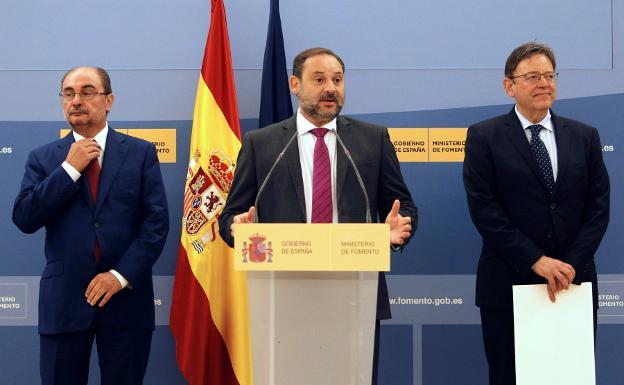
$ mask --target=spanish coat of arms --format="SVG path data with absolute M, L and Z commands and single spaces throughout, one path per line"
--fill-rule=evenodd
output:
M 213 151 L 208 154 L 208 170 L 200 166 L 201 152 L 196 150 L 189 164 L 187 175 L 183 209 L 184 213 L 183 220 L 184 231 L 190 236 L 196 236 L 203 232 L 200 238 L 192 242 L 198 254 L 202 252 L 206 244 L 216 239 L 217 235 L 217 220 L 225 204 L 226 198 L 232 183 L 235 166 L 234 162 L 226 155 L 219 151 Z

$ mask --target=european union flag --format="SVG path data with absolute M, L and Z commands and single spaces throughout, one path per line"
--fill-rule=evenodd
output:
M 279 0 L 271 0 L 269 23 L 264 57 L 261 90 L 261 99 L 259 119 L 259 127 L 263 127 L 270 124 L 283 120 L 293 115 L 293 111 L 289 87 L 282 30 L 279 9 Z

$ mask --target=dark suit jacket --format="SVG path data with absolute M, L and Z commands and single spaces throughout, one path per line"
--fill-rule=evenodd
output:
M 570 263 L 576 271 L 575 285 L 584 281 L 593 282 L 595 307 L 597 304 L 597 278 L 593 256 L 606 230 L 609 217 L 609 178 L 603 161 L 600 140 L 596 129 L 580 122 L 558 116 L 551 112 L 557 146 L 558 172 L 552 198 L 547 191 L 524 131 L 514 109 L 510 113 L 472 125 L 468 130 L 463 174 L 470 214 L 484 241 L 477 272 L 476 304 L 483 308 L 508 308 L 512 306 L 512 285 L 542 283 L 547 282 L 530 269 L 540 256 L 545 255 Z
M 41 277 L 39 300 L 39 333 L 64 333 L 83 330 L 89 327 L 96 319 L 103 324 L 133 328 L 154 329 L 154 311 L 152 277 L 152 266 L 162 250 L 168 230 L 168 208 L 158 161 L 154 146 L 148 142 L 125 135 L 109 129 L 102 167 L 96 205 L 92 200 L 84 176 L 75 183 L 61 166 L 74 139 L 71 133 L 62 139 L 34 150 L 29 155 L 20 191 L 14 204 L 13 221 L 24 232 L 33 233 L 42 227 L 46 228 L 45 249 L 46 265 Z M 87 286 L 96 274 L 113 268 L 126 278 L 131 286 L 115 294 L 103 308 L 92 307 L 86 302 L 85 293 Z M 96 237 L 100 245 L 101 261 L 97 266 L 93 255 Z
M 412 218 L 412 235 L 417 225 L 417 210 L 402 177 L 398 160 L 386 129 L 382 127 L 340 116 L 337 120 L 337 131 L 349 151 L 360 172 L 369 197 L 372 221 L 384 221 L 395 198 L 401 201 L 401 214 Z M 296 115 L 287 120 L 247 133 L 243 139 L 232 187 L 225 207 L 219 220 L 220 235 L 231 247 L 234 241 L 230 233 L 230 226 L 234 216 L 248 210 L 254 203 L 258 189 L 278 155 L 296 131 Z M 305 223 L 306 217 L 304 191 L 298 146 L 295 139 L 276 168 L 260 198 L 257 209 L 259 222 Z M 355 175 L 343 151 L 337 142 L 337 176 L 336 181 L 338 217 L 340 223 L 352 223 L 365 222 L 365 206 L 363 194 Z M 391 318 L 385 277 L 381 273 L 379 283 L 377 314 L 378 319 Z

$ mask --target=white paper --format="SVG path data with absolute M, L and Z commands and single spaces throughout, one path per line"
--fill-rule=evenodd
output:
M 595 385 L 595 370 L 593 329 L 592 286 L 590 282 L 579 285 L 570 285 L 569 289 L 556 293 L 556 303 L 551 303 L 548 296 L 546 285 L 518 285 L 513 287 L 514 332 L 516 373 L 516 385 Z

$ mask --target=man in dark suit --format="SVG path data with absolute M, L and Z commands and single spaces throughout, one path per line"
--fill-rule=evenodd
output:
M 600 140 L 596 129 L 580 122 L 558 116 L 550 109 L 556 97 L 556 65 L 553 51 L 543 44 L 528 43 L 517 47 L 507 59 L 503 84 L 506 93 L 515 99 L 515 107 L 507 114 L 472 125 L 468 130 L 463 175 L 471 217 L 484 242 L 477 270 L 476 303 L 480 308 L 484 345 L 489 366 L 490 384 L 503 385 L 515 384 L 514 342 L 512 300 L 512 285 L 547 283 L 545 294 L 555 303 L 557 291 L 586 282 L 592 282 L 595 310 L 597 306 L 597 278 L 593 256 L 606 230 L 609 216 L 609 180 L 602 156 Z
M 360 186 L 344 152 L 335 138 L 340 136 L 356 164 L 367 190 L 374 223 L 381 219 L 390 224 L 391 232 L 390 242 L 397 251 L 408 242 L 417 225 L 417 209 L 404 182 L 396 155 L 386 128 L 338 115 L 344 103 L 344 65 L 342 59 L 328 48 L 312 48 L 302 52 L 294 59 L 293 74 L 290 79 L 291 91 L 298 97 L 300 107 L 296 115 L 286 120 L 249 133 L 244 137 L 238 159 L 236 171 L 226 205 L 219 220 L 220 234 L 229 245 L 234 246 L 231 224 L 252 222 L 256 209 L 253 205 L 260 186 L 279 154 L 296 133 L 296 138 L 286 151 L 284 158 L 277 165 L 260 198 L 257 210 L 259 222 L 303 223 L 328 222 L 340 223 L 365 222 L 366 207 Z M 377 308 L 377 320 L 391 318 L 385 276 L 380 273 Z M 325 177 L 319 175 L 323 166 L 328 170 Z M 324 177 L 324 183 L 315 183 Z M 318 157 L 321 152 L 327 158 Z
M 169 229 L 167 202 L 155 148 L 148 142 L 121 134 L 109 128 L 106 118 L 114 100 L 108 74 L 102 68 L 78 67 L 67 72 L 61 82 L 60 95 L 66 119 L 73 131 L 62 139 L 36 149 L 29 154 L 20 191 L 14 204 L 13 221 L 24 232 L 33 233 L 42 227 L 46 228 L 45 255 L 47 263 L 42 274 L 39 293 L 40 369 L 42 384 L 70 385 L 87 383 L 91 346 L 96 338 L 102 384 L 141 384 L 147 364 L 154 325 L 154 301 L 152 281 L 152 267 L 162 250 Z

